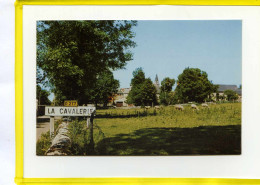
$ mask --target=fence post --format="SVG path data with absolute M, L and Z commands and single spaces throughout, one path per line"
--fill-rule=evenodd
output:
M 93 153 L 94 151 L 94 145 L 93 130 L 93 126 L 94 114 L 96 113 L 92 113 L 90 117 L 89 119 L 88 117 L 89 121 L 90 135 L 90 144 L 89 142 L 90 149 L 90 153 Z
M 53 138 L 54 134 L 54 116 L 50 116 L 50 138 Z
M 87 128 L 89 128 L 90 124 L 90 117 L 88 117 L 87 116 L 86 121 Z

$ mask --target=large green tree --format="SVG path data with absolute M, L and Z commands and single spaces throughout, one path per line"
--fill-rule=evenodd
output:
M 188 101 L 202 102 L 209 98 L 213 92 L 216 92 L 217 88 L 211 81 L 209 81 L 207 73 L 197 68 L 185 68 L 183 72 L 183 73 L 178 76 L 176 91 L 176 95 L 177 95 L 180 102 L 190 102 Z
M 127 97 L 127 102 L 135 105 L 138 106 L 154 105 L 157 103 L 156 90 L 156 89 L 152 82 L 150 78 L 145 78 L 145 74 L 142 69 L 143 68 L 137 68 L 133 73 L 133 78 L 131 81 L 131 89 L 128 96 Z
M 101 103 L 99 104 L 104 104 L 106 107 L 110 97 L 111 98 L 116 92 L 119 87 L 119 81 L 115 79 L 114 80 L 113 73 L 110 71 L 105 71 L 103 72 L 97 76 L 97 80 L 93 89 L 91 89 L 91 98 L 94 102 L 96 104 Z
M 141 88 L 141 96 L 142 98 L 140 103 L 138 104 L 141 105 L 151 105 L 149 106 L 157 104 L 156 88 L 155 87 L 151 79 L 150 78 L 146 78 Z
M 166 105 L 168 105 L 172 103 L 173 101 L 173 97 L 172 88 L 175 83 L 175 79 L 172 79 L 168 77 L 166 77 L 166 79 L 165 77 L 161 83 L 160 99 L 160 103 Z
M 127 97 L 127 102 L 130 104 L 134 104 L 138 105 L 142 102 L 142 98 L 141 89 L 143 84 L 145 80 L 145 75 L 142 69 L 143 68 L 138 68 L 133 71 L 133 77 L 131 81 L 131 89 L 128 96 Z
M 45 81 L 54 93 L 56 101 L 60 102 L 66 99 L 77 99 L 80 104 L 85 103 L 94 103 L 95 99 L 92 91 L 98 83 L 99 77 L 104 72 L 124 68 L 124 67 L 128 61 L 132 60 L 132 53 L 128 50 L 136 45 L 133 39 L 135 35 L 132 29 L 138 23 L 135 21 L 39 21 L 37 24 L 37 71 L 41 71 L 41 78 L 46 76 Z

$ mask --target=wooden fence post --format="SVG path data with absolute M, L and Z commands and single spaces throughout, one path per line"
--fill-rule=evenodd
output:
M 92 154 L 94 151 L 94 144 L 93 131 L 93 127 L 94 113 L 92 113 L 89 119 L 89 123 L 90 133 L 90 142 L 89 146 L 90 144 L 90 150 Z
M 87 117 L 86 122 L 87 128 L 89 128 L 90 124 L 90 117 Z

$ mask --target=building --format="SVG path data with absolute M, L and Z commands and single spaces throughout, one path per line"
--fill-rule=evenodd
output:
M 121 107 L 134 106 L 131 104 L 127 104 L 126 99 L 127 101 L 127 97 L 131 89 L 131 87 L 127 88 L 122 88 L 118 89 L 117 93 L 114 97 L 114 102 L 116 106 L 117 107 Z M 159 98 L 160 92 L 160 85 L 159 80 L 157 74 L 156 75 L 155 79 L 154 83 L 153 83 L 156 89 L 157 93 L 157 98 Z
M 156 89 L 156 93 L 158 100 L 160 95 L 161 89 L 159 81 L 157 74 L 156 73 L 155 82 L 154 80 L 154 85 Z
M 220 96 L 224 96 L 224 91 L 227 90 L 232 90 L 237 93 L 239 98 L 238 99 L 237 101 L 241 102 L 242 100 L 242 89 L 237 87 L 237 85 L 231 85 L 217 84 L 219 86 L 217 92 L 219 95 Z M 213 93 L 213 96 L 216 97 L 216 93 Z
M 125 107 L 129 105 L 126 102 L 127 99 L 126 99 L 131 89 L 131 87 L 129 88 L 122 88 L 118 89 L 117 93 L 114 98 L 114 102 L 117 108 L 118 107 Z

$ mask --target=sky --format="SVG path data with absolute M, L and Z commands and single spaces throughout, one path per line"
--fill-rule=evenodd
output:
M 178 77 L 186 67 L 197 68 L 207 72 L 209 80 L 216 84 L 240 85 L 242 76 L 242 22 L 239 20 L 233 20 L 187 21 L 138 21 L 138 25 L 133 30 L 136 34 L 134 40 L 137 45 L 134 49 L 131 49 L 133 56 L 133 60 L 128 62 L 125 69 L 114 71 L 114 77 L 120 81 L 120 88 L 129 88 L 132 77 L 132 73 L 137 67 L 142 67 L 146 77 L 150 77 L 153 82 L 157 73 L 160 82 L 166 77 L 177 79 Z
M 114 78 L 120 80 L 120 88 L 128 88 L 133 77 L 132 74 L 136 68 L 142 67 L 146 77 L 154 81 L 157 73 L 160 82 L 166 77 L 174 78 L 176 80 L 186 67 L 194 68 L 198 68 L 208 73 L 208 79 L 215 84 L 240 85 L 242 76 L 242 21 L 238 20 L 182 20 L 166 21 L 162 20 L 156 21 L 150 20 L 148 21 L 138 21 L 138 25 L 132 29 L 136 35 L 133 40 L 136 42 L 137 46 L 130 51 L 133 53 L 133 60 L 128 62 L 124 69 L 120 69 L 114 72 Z M 54 96 L 52 92 L 48 99 L 53 100 Z

